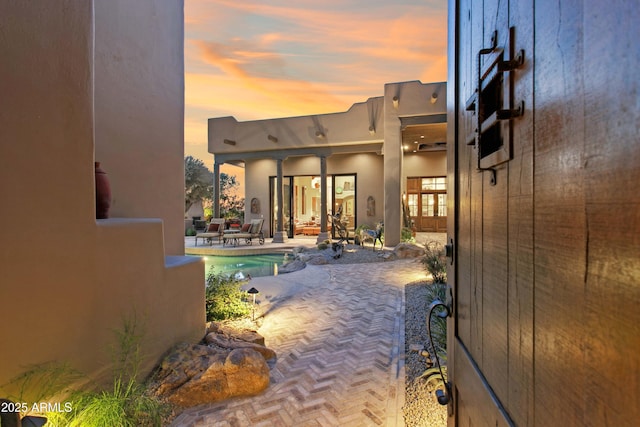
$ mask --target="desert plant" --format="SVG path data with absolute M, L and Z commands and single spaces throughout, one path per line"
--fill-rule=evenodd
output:
M 328 244 L 324 242 L 320 242 L 322 243 L 317 244 L 317 249 L 320 250 L 324 250 L 328 248 Z
M 430 242 L 425 245 L 425 255 L 423 256 L 421 261 L 427 270 L 431 275 L 434 283 L 447 283 L 447 272 L 446 255 L 444 247 L 439 242 Z
M 147 389 L 144 384 L 138 381 L 139 367 L 141 362 L 140 343 L 143 335 L 135 319 L 125 320 L 122 331 L 116 331 L 118 345 L 114 348 L 113 355 L 114 376 L 112 389 L 101 391 L 80 391 L 72 394 L 70 399 L 73 403 L 71 412 L 53 412 L 47 414 L 48 424 L 53 427 L 62 426 L 76 427 L 85 426 L 90 427 L 113 426 L 125 427 L 144 426 L 161 426 L 163 418 L 168 414 L 168 407 L 161 401 L 147 393 Z
M 401 240 L 402 242 L 415 243 L 415 239 L 413 236 L 413 232 L 411 228 L 403 227 L 401 231 Z
M 188 236 L 196 236 L 197 232 L 194 227 L 190 227 L 186 230 L 185 235 Z
M 212 270 L 208 275 L 206 280 L 205 299 L 206 316 L 208 321 L 215 320 L 222 320 L 242 317 L 248 315 L 251 311 L 251 307 L 246 298 L 246 292 L 242 291 L 241 288 L 243 282 L 234 276 L 221 273 L 217 274 Z
M 53 363 L 39 365 L 20 375 L 12 382 L 19 385 L 20 397 L 14 400 L 38 402 L 54 401 L 64 397 L 64 401 L 60 405 L 60 409 L 45 413 L 47 420 L 47 426 L 56 427 L 97 426 L 161 426 L 163 418 L 168 414 L 169 409 L 165 404 L 147 393 L 145 385 L 138 381 L 139 367 L 141 361 L 140 344 L 142 335 L 135 320 L 125 320 L 123 330 L 116 332 L 117 342 L 112 354 L 114 375 L 112 388 L 107 390 L 70 390 L 81 379 L 87 381 L 85 377 L 65 364 Z M 36 396 L 28 394 L 35 392 Z

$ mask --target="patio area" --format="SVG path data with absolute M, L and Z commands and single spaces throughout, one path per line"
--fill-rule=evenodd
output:
M 264 253 L 273 253 L 284 252 L 296 247 L 302 246 L 311 248 L 317 246 L 317 236 L 296 235 L 296 238 L 291 238 L 285 243 L 273 243 L 270 237 L 266 237 L 264 245 L 260 245 L 256 240 L 250 246 L 242 242 L 236 246 L 228 244 L 224 245 L 216 240 L 211 244 L 199 238 L 196 246 L 195 236 L 185 236 L 185 254 L 190 255 L 248 255 Z M 416 242 L 422 244 L 432 241 L 437 241 L 444 245 L 446 242 L 446 233 L 439 233 L 417 232 L 415 238 Z M 372 248 L 371 242 L 366 242 L 365 248 Z
M 265 392 L 257 396 L 232 399 L 189 409 L 173 420 L 172 426 L 231 426 L 240 425 L 263 426 L 353 426 L 372 425 L 403 426 L 404 382 L 404 284 L 426 277 L 418 259 L 411 259 L 367 264 L 308 266 L 300 271 L 279 276 L 257 277 L 251 280 L 251 285 L 259 290 L 261 325 L 258 332 L 265 337 L 266 345 L 276 351 L 278 358 L 271 370 L 271 384 Z

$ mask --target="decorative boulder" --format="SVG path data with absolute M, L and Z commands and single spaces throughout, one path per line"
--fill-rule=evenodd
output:
M 284 265 L 278 269 L 278 274 L 284 273 L 288 273 L 304 269 L 306 266 L 305 262 L 302 261 L 298 259 L 295 260 L 290 262 Z
M 318 265 L 327 264 L 327 258 L 320 252 L 309 252 L 311 253 L 306 253 L 298 255 L 298 259 L 303 262 L 309 264 L 314 265 Z
M 203 345 L 182 344 L 177 347 L 162 363 L 154 378 L 156 383 L 155 394 L 167 398 L 171 403 L 183 407 L 187 407 L 214 402 L 236 396 L 246 396 L 258 394 L 267 388 L 269 384 L 269 369 L 263 356 L 251 348 L 239 348 L 226 353 Z
M 394 248 L 393 252 L 397 258 L 401 259 L 410 258 L 416 258 L 424 255 L 425 251 L 423 247 L 414 244 L 408 243 L 400 243 Z
M 265 360 L 275 359 L 276 355 L 274 351 L 262 345 L 249 342 L 238 339 L 234 339 L 237 337 L 228 337 L 224 335 L 216 333 L 210 333 L 206 335 L 205 340 L 208 344 L 213 344 L 220 347 L 232 350 L 242 348 L 246 348 L 254 350 L 263 356 Z
M 233 337 L 234 339 L 260 345 L 265 347 L 265 338 L 256 331 L 247 329 L 241 330 L 228 326 L 220 322 L 212 321 L 208 323 L 207 330 L 207 334 L 212 333 L 222 334 L 228 337 Z

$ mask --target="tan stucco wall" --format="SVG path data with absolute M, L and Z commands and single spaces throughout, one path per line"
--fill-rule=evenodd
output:
M 141 217 L 162 218 L 165 226 L 165 250 L 168 255 L 184 254 L 183 208 L 176 210 L 175 205 L 184 206 L 184 121 L 183 10 L 179 2 L 164 3 L 155 1 L 102 0 L 95 3 L 95 158 L 109 174 L 113 194 L 112 217 Z
M 417 153 L 409 153 L 404 155 L 403 164 L 403 191 L 406 187 L 406 177 L 431 176 L 447 176 L 447 155 L 446 151 L 435 151 L 437 152 Z
M 180 245 L 164 240 L 174 216 L 168 213 L 175 209 L 181 221 L 177 227 L 182 232 L 183 199 L 172 194 L 172 187 L 183 186 L 181 166 L 166 172 L 179 182 L 166 183 L 167 199 L 157 199 L 161 219 L 112 219 L 95 221 L 94 149 L 104 154 L 103 160 L 114 185 L 117 214 L 151 212 L 151 200 L 141 197 L 142 208 L 119 210 L 133 193 L 122 192 L 125 177 L 140 182 L 131 185 L 151 192 L 155 183 L 151 170 L 183 164 L 182 139 L 170 137 L 148 152 L 141 128 L 125 122 L 118 131 L 118 121 L 125 118 L 106 108 L 107 101 L 115 108 L 117 95 L 127 88 L 117 83 L 120 62 L 128 62 L 123 80 L 132 78 L 135 71 L 144 76 L 162 60 L 147 61 L 148 55 L 136 55 L 142 51 L 177 38 L 182 44 L 182 2 L 158 3 L 150 0 L 138 1 L 131 16 L 126 11 L 131 3 L 101 1 L 94 11 L 104 44 L 122 47 L 108 62 L 106 57 L 95 63 L 95 68 L 113 66 L 109 71 L 100 71 L 102 87 L 108 79 L 114 81 L 114 95 L 95 97 L 100 100 L 94 110 L 94 12 L 92 2 L 72 2 L 61 8 L 58 2 L 0 2 L 0 32 L 4 58 L 0 61 L 0 92 L 5 106 L 0 110 L 0 325 L 2 325 L 0 385 L 31 366 L 48 361 L 68 362 L 74 368 L 92 376 L 108 369 L 115 330 L 121 330 L 124 319 L 135 315 L 144 329 L 143 352 L 147 369 L 171 345 L 181 340 L 198 340 L 204 331 L 204 268 L 201 262 L 185 262 L 183 257 L 166 257 L 167 253 L 180 253 Z M 123 107 L 132 118 L 149 124 L 149 129 L 159 125 L 167 135 L 182 135 L 180 104 L 156 93 L 169 92 L 180 99 L 183 95 L 171 81 L 178 67 L 167 66 L 153 72 L 161 77 L 149 77 L 158 85 L 134 91 L 138 102 L 125 102 Z M 139 152 L 147 152 L 146 165 L 140 165 L 139 173 L 127 169 L 133 165 L 124 159 L 129 155 L 142 161 Z M 166 64 L 181 62 L 181 50 L 175 47 L 157 55 L 166 55 Z M 96 49 L 104 53 L 102 40 L 96 40 Z M 93 144 L 99 135 L 102 149 Z M 152 126 L 148 114 L 158 119 Z

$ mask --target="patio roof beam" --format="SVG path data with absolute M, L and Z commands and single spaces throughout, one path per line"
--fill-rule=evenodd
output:
M 255 151 L 249 152 L 223 153 L 218 154 L 214 153 L 215 161 L 221 163 L 229 163 L 248 160 L 270 158 L 274 159 L 278 158 L 300 156 L 330 156 L 334 154 L 343 154 L 371 152 L 381 153 L 383 142 L 376 143 L 323 147 L 309 147 L 297 149 L 273 150 Z

